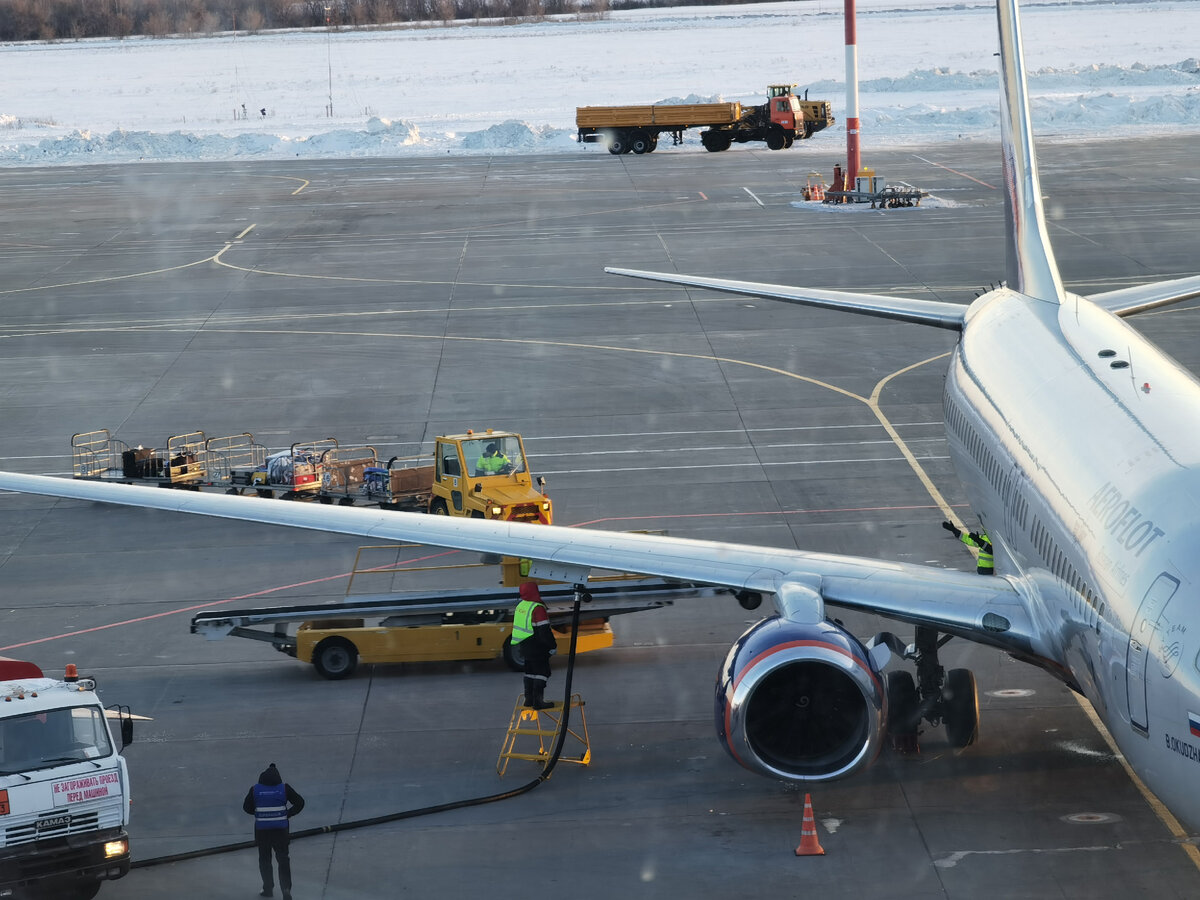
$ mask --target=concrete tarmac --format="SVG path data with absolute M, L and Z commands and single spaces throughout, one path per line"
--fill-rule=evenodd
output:
M 999 150 L 974 143 L 868 154 L 880 174 L 930 190 L 941 203 L 903 210 L 835 210 L 797 205 L 810 170 L 830 174 L 841 150 L 822 135 L 793 149 L 613 156 L 593 148 L 571 156 L 189 164 L 0 170 L 0 467 L 25 472 L 69 474 L 71 434 L 105 428 L 131 445 L 160 446 L 169 435 L 202 429 L 209 437 L 248 431 L 272 448 L 325 437 L 374 446 L 382 458 L 428 451 L 436 434 L 490 426 L 523 432 L 535 472 L 547 476 L 558 524 L 633 529 L 973 568 L 971 557 L 939 527 L 947 505 L 972 522 L 945 450 L 940 396 L 950 332 L 615 278 L 605 264 L 962 301 L 1004 276 Z M 1195 897 L 1200 888 L 1195 849 L 1157 813 L 1072 694 L 1042 672 L 961 640 L 946 645 L 942 663 L 976 671 L 982 712 L 980 742 L 958 753 L 928 727 L 918 755 L 885 754 L 863 775 L 810 789 L 825 857 L 797 858 L 804 791 L 744 772 L 719 748 L 712 720 L 712 686 L 728 645 L 759 616 L 718 595 L 613 620 L 616 647 L 578 658 L 573 687 L 585 700 L 591 764 L 562 763 L 543 785 L 517 798 L 292 843 L 297 900 L 456 896 L 684 897 L 1035 898 Z M 1 654 L 31 659 L 50 672 L 71 661 L 100 681 L 102 698 L 146 717 L 127 752 L 133 788 L 132 846 L 138 862 L 251 837 L 241 798 L 270 761 L 308 801 L 297 830 L 494 794 L 534 779 L 537 765 L 514 760 L 500 779 L 496 759 L 522 680 L 499 662 L 372 666 L 336 683 L 254 641 L 205 641 L 187 628 L 196 610 L 332 601 L 343 595 L 358 539 L 6 494 L 0 497 Z M 1052 238 L 1068 287 L 1083 294 L 1198 271 L 1193 137 L 1040 149 Z M 245 898 L 260 889 L 253 850 L 138 869 L 100 894 L 111 898 Z M 1200 318 L 1193 304 L 1139 317 L 1137 325 L 1193 371 L 1200 371 Z M 413 574 L 412 588 L 460 586 L 469 575 Z M 843 621 L 863 639 L 895 623 L 851 614 Z M 879 420 L 892 424 L 935 490 L 926 486 Z M 429 563 L 473 562 L 469 555 L 434 551 Z M 557 658 L 550 694 L 564 690 L 564 659 Z

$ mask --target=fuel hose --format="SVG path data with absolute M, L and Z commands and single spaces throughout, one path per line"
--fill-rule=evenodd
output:
M 572 623 L 561 720 L 557 739 L 550 756 L 537 777 L 525 784 L 514 789 L 484 796 L 305 829 L 291 832 L 291 841 L 300 839 L 389 823 L 509 799 L 530 792 L 547 780 L 558 762 L 568 731 L 573 677 L 581 602 L 587 596 L 582 587 L 576 585 L 572 615 Z M 131 869 L 145 868 L 192 859 L 248 849 L 256 846 L 254 839 L 162 856 L 132 862 Z

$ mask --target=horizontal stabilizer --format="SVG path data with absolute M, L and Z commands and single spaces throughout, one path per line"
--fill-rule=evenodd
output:
M 746 295 L 816 307 L 853 312 L 871 316 L 955 330 L 961 330 L 968 306 L 946 302 L 758 283 L 708 277 L 679 275 L 611 267 L 605 267 L 607 273 L 713 290 L 728 293 Z
M 1144 284 L 1093 295 L 1087 297 L 1091 302 L 1117 316 L 1125 316 L 1194 298 L 1200 296 L 1200 276 L 1191 276 L 1183 278 L 1160 282 Z

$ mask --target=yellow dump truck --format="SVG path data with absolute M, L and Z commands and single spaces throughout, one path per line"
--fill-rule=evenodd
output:
M 580 143 L 603 142 L 612 154 L 634 153 L 641 154 L 655 151 L 660 134 L 670 134 L 675 144 L 683 143 L 683 132 L 693 128 L 704 128 L 700 135 L 703 146 L 712 153 L 726 150 L 735 142 L 763 141 L 772 151 L 791 147 L 795 140 L 807 138 L 834 123 L 829 102 L 798 98 L 793 91 L 794 85 L 779 84 L 768 86 L 768 99 L 765 104 L 748 106 L 737 102 L 720 102 L 693 104 L 663 104 L 607 107 L 579 107 L 576 112 L 577 136 Z

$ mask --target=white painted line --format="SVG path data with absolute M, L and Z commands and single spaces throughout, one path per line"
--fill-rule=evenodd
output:
M 743 190 L 761 207 L 765 208 L 764 204 L 749 188 L 743 187 Z

